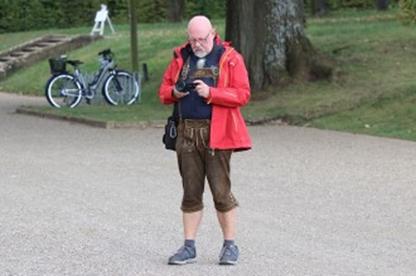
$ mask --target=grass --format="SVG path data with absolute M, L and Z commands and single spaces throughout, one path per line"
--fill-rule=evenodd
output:
M 313 120 L 311 125 L 315 127 L 344 131 L 389 137 L 399 138 L 411 140 L 415 140 L 416 132 L 416 113 L 415 108 L 416 102 L 415 87 L 411 88 L 408 92 L 392 99 L 383 99 L 373 104 L 366 104 L 353 110 L 344 112 L 340 112 L 332 116 L 328 116 Z
M 416 110 L 411 109 L 416 93 L 416 70 L 413 57 L 416 53 L 416 34 L 415 30 L 396 21 L 393 13 L 360 17 L 360 13 L 348 16 L 355 19 L 346 23 L 344 19 L 349 17 L 335 18 L 331 17 L 309 20 L 307 32 L 315 47 L 336 60 L 339 71 L 331 82 L 322 81 L 309 83 L 296 83 L 277 91 L 269 91 L 273 95 L 264 100 L 252 102 L 245 110 L 247 117 L 268 118 L 286 118 L 291 124 L 308 125 L 315 127 L 407 139 L 416 141 L 416 135 L 412 128 L 412 120 L 416 119 Z M 389 119 L 384 116 L 391 113 L 395 114 L 394 119 Z M 371 118 L 370 127 L 364 122 Z M 376 105 L 378 112 L 373 112 Z
M 387 12 L 347 10 L 333 13 L 326 17 L 309 19 L 306 32 L 315 47 L 335 60 L 337 65 L 336 73 L 331 81 L 321 81 L 306 83 L 293 83 L 287 86 L 254 94 L 251 103 L 242 110 L 248 120 L 284 118 L 291 124 L 308 125 L 315 127 L 407 139 L 416 141 L 416 131 L 412 124 L 416 118 L 416 108 L 412 108 L 416 100 L 416 69 L 413 58 L 416 54 L 416 30 L 410 26 L 406 26 L 395 20 L 396 9 Z M 143 85 L 142 103 L 128 107 L 92 106 L 83 106 L 73 109 L 54 110 L 46 107 L 45 111 L 62 113 L 80 117 L 91 117 L 103 120 L 131 121 L 155 119 L 163 119 L 170 113 L 170 108 L 159 104 L 157 94 L 161 76 L 172 55 L 172 48 L 184 41 L 186 23 L 170 24 L 139 24 L 139 55 L 140 63 L 147 63 L 151 79 Z M 114 51 L 120 67 L 129 69 L 129 33 L 128 26 L 116 26 L 117 33 L 105 39 L 68 54 L 72 58 L 80 59 L 86 62 L 85 70 L 90 71 L 96 69 L 96 52 L 110 46 Z M 43 87 L 49 74 L 47 62 L 41 62 L 21 71 L 0 83 L 0 90 L 26 94 L 43 95 Z M 14 34 L 0 35 L 0 41 L 7 40 L 16 44 L 42 34 L 42 31 Z M 49 30 L 44 32 L 73 34 L 90 32 L 89 27 L 63 30 Z M 224 21 L 216 21 L 215 24 L 220 34 L 224 34 Z

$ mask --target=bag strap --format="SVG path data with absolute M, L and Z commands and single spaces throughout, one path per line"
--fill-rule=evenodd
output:
M 190 69 L 190 54 L 187 58 L 185 63 L 182 69 L 181 74 L 181 79 L 185 81 L 188 77 Z

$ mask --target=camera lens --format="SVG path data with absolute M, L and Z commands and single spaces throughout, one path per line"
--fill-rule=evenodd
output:
M 186 87 L 186 82 L 182 80 L 181 80 L 177 82 L 175 86 L 176 90 L 180 92 L 184 92 L 184 91 Z

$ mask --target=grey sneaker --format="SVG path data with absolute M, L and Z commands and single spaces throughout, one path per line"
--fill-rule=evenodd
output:
M 226 245 L 225 247 L 224 245 L 220 253 L 219 260 L 219 264 L 222 265 L 236 265 L 239 257 L 239 250 L 237 246 L 235 245 Z
M 195 247 L 186 246 L 182 246 L 174 255 L 169 258 L 168 263 L 170 265 L 182 265 L 196 262 L 196 251 Z

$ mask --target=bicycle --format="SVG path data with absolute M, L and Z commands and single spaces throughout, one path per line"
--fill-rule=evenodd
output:
M 113 59 L 113 54 L 110 48 L 98 53 L 99 59 L 99 70 L 94 73 L 92 81 L 88 82 L 88 76 L 81 71 L 79 67 L 83 62 L 79 60 L 67 60 L 66 56 L 62 56 L 58 58 L 53 58 L 49 59 L 49 63 L 52 75 L 47 82 L 45 89 L 46 98 L 51 106 L 58 108 L 65 106 L 72 108 L 77 106 L 81 101 L 82 97 L 85 97 L 88 105 L 96 95 L 99 87 L 102 87 L 102 93 L 105 99 L 109 104 L 114 105 L 125 104 L 130 105 L 136 101 L 140 93 L 139 84 L 132 74 L 124 70 L 116 69 L 116 65 Z M 71 65 L 74 70 L 73 74 L 69 73 L 66 69 L 67 64 Z

